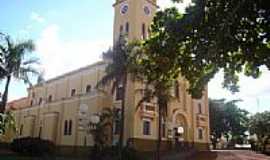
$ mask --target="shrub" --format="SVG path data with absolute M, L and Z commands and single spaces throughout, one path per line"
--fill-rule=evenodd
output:
M 47 140 L 43 140 L 39 138 L 25 137 L 27 138 L 24 138 L 14 139 L 12 143 L 11 144 L 11 149 L 15 152 L 27 155 L 34 156 L 40 156 L 48 154 L 54 154 L 55 149 L 55 145 L 51 142 Z
M 118 154 L 118 148 L 116 147 L 107 147 L 100 149 L 97 147 L 93 147 L 93 148 L 90 155 L 90 159 L 97 160 L 119 160 L 120 158 Z M 122 151 L 122 159 L 127 160 L 146 160 L 146 157 L 144 155 L 140 155 L 136 150 L 131 148 L 125 147 Z

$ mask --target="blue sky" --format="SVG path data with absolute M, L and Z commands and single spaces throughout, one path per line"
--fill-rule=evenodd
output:
M 112 5 L 115 0 L 100 0 L 96 1 L 90 0 L 47 0 L 43 1 L 31 0 L 10 0 L 2 2 L 0 8 L 1 12 L 0 17 L 1 21 L 0 26 L 0 32 L 8 33 L 18 40 L 30 38 L 34 40 L 37 46 L 36 53 L 40 58 L 42 63 L 41 68 L 45 70 L 45 76 L 47 79 L 86 65 L 98 61 L 102 52 L 109 48 L 112 43 L 113 21 L 113 10 Z M 254 113 L 258 111 L 270 110 L 270 75 L 269 71 L 265 70 L 263 75 L 260 79 L 255 80 L 241 76 L 241 92 L 235 95 L 232 95 L 221 87 L 222 78 L 222 74 L 218 74 L 209 85 L 209 97 L 214 98 L 220 98 L 235 99 L 239 98 L 243 100 L 239 105 L 244 108 Z M 14 81 L 11 86 L 9 99 L 12 100 L 26 95 L 26 87 L 20 82 Z M 163 8 L 173 5 L 167 0 L 159 0 L 159 5 Z M 185 0 L 184 4 L 178 5 L 179 9 L 183 11 L 184 7 L 188 5 L 190 0 Z

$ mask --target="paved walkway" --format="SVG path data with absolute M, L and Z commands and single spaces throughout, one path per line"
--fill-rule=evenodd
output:
M 206 152 L 202 152 L 198 154 L 197 155 L 193 160 L 270 160 L 270 156 L 265 156 L 267 155 L 260 154 L 250 151 L 240 151 L 234 150 L 228 151 L 229 150 L 225 151 L 218 151 Z

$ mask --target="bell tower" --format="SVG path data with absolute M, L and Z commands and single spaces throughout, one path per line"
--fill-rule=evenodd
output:
M 114 43 L 118 41 L 120 34 L 125 35 L 127 36 L 129 40 L 142 39 L 146 38 L 148 35 L 149 28 L 150 26 L 156 11 L 158 7 L 156 3 L 156 0 L 116 0 L 116 2 L 113 6 L 115 10 L 114 23 L 114 32 L 113 37 Z

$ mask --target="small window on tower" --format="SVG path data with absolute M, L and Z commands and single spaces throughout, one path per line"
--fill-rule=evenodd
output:
M 123 25 L 120 25 L 120 35 L 123 33 L 123 29 L 124 31 Z
M 142 39 L 146 39 L 146 27 L 144 22 L 142 25 Z
M 125 27 L 127 35 L 129 32 L 129 24 L 130 23 L 126 22 L 126 26 Z
M 202 114 L 202 106 L 200 102 L 198 105 L 198 113 L 201 114 Z

